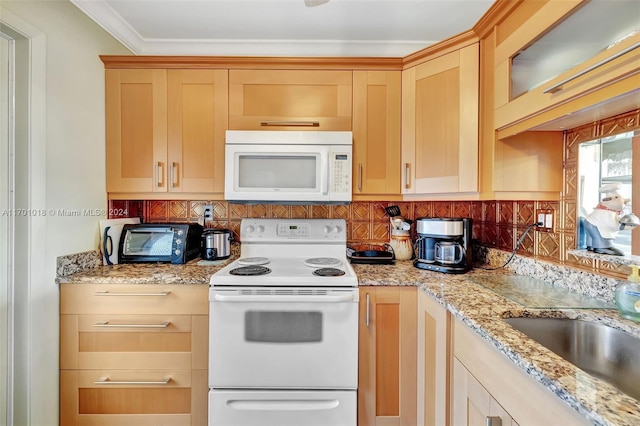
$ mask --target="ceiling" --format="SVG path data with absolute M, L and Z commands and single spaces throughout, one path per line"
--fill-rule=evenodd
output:
M 269 56 L 402 57 L 441 41 L 471 29 L 491 6 L 494 0 L 195 0 L 69 0 L 78 8 L 137 55 Z

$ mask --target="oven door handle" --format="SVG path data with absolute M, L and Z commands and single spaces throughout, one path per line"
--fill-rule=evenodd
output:
M 294 400 L 231 400 L 227 401 L 227 406 L 237 410 L 249 410 L 272 411 L 303 411 L 326 410 L 336 409 L 340 404 L 338 400 L 333 399 L 321 400 Z
M 350 302 L 355 301 L 353 293 L 346 293 L 341 295 L 331 296 L 288 295 L 226 295 L 217 293 L 213 296 L 215 301 L 224 302 L 284 302 L 288 303 L 293 302 L 312 302 L 333 303 Z

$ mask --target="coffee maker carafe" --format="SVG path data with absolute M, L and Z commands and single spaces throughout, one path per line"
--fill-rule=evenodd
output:
M 472 265 L 472 247 L 471 243 L 472 235 L 472 220 L 468 218 L 418 218 L 416 222 L 417 239 L 415 245 L 416 260 L 413 261 L 414 267 L 446 273 L 464 273 L 470 270 Z

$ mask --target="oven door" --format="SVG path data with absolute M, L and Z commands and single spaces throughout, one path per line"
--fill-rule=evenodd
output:
M 210 346 L 209 383 L 211 388 L 312 389 L 357 389 L 358 333 L 358 288 L 352 288 L 258 288 L 221 288 L 211 287 L 210 292 Z
M 209 425 L 213 426 L 222 425 L 245 426 L 352 426 L 357 424 L 357 391 L 255 391 L 211 390 L 209 394 Z

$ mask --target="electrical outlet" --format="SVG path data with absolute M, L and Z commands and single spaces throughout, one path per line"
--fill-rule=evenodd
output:
M 543 224 L 536 227 L 536 230 L 546 232 L 553 232 L 554 225 L 555 221 L 555 211 L 552 209 L 537 209 L 536 214 L 537 222 Z
M 203 218 L 205 222 L 208 221 L 212 221 L 213 219 L 213 206 L 209 205 L 205 205 L 203 209 Z

